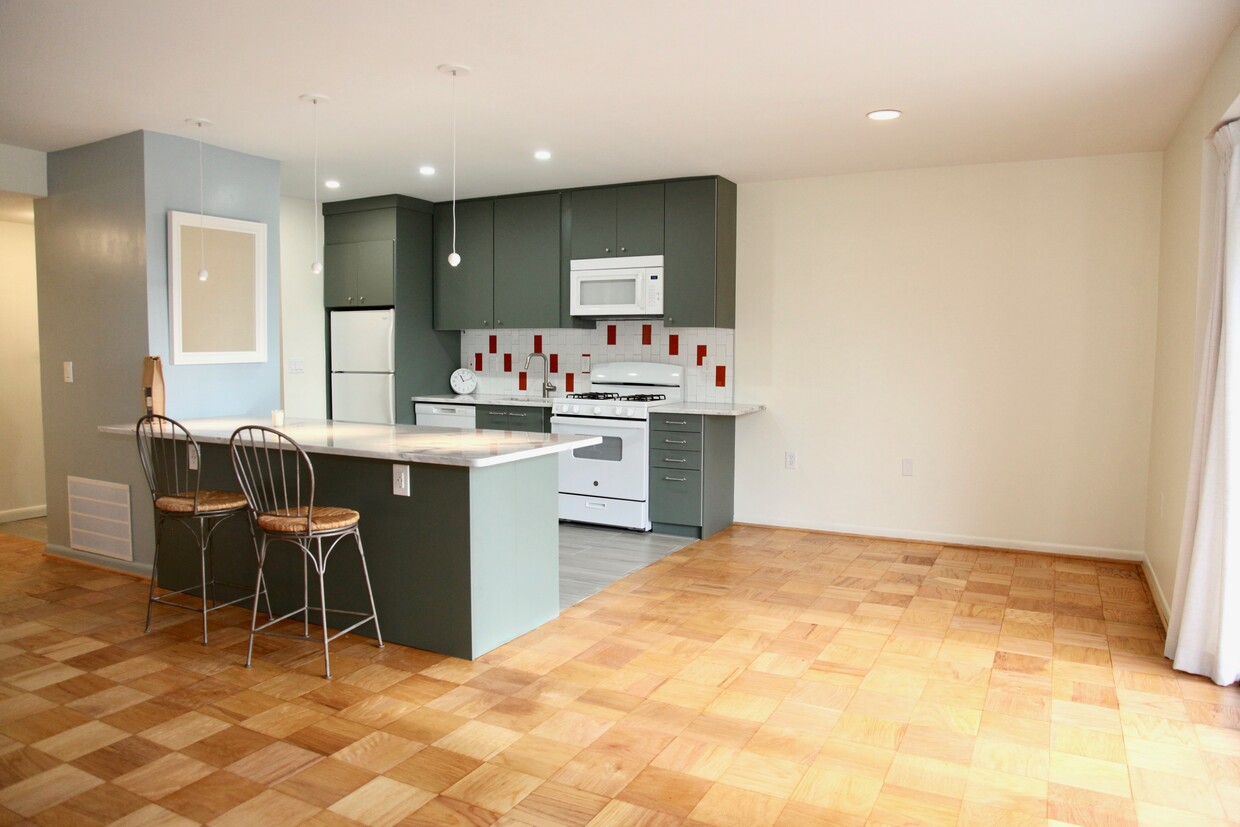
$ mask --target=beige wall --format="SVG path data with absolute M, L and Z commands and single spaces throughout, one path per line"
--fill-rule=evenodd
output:
M 1197 337 L 1197 295 L 1200 255 L 1203 192 L 1209 192 L 1202 175 L 1208 160 L 1207 134 L 1240 96 L 1240 28 L 1230 37 L 1164 153 L 1157 340 L 1146 528 L 1151 585 L 1164 614 L 1173 593 L 1187 485 L 1187 474 L 1191 450 L 1193 406 L 1196 379 L 1194 362 Z
M 0 470 L 0 522 L 39 516 L 45 513 L 46 505 L 39 355 L 38 315 L 34 230 L 31 224 L 0 222 L 0 307 L 5 311 L 0 329 Z
M 1160 154 L 1129 155 L 890 172 L 742 185 L 739 190 L 737 400 L 766 402 L 769 410 L 738 422 L 737 519 L 746 522 L 1140 559 L 1143 552 L 1157 288 Z M 784 469 L 784 451 L 796 451 L 799 469 Z M 913 476 L 901 475 L 904 458 L 913 460 Z
M 314 206 L 312 201 L 288 197 L 281 197 L 281 331 L 283 375 L 283 403 L 286 415 L 321 419 L 326 417 L 326 386 L 325 327 L 323 303 L 323 276 L 311 274 L 314 244 Z M 301 359 L 305 370 L 299 374 L 288 372 L 291 359 Z M 318 217 L 320 250 L 323 237 L 321 215 Z

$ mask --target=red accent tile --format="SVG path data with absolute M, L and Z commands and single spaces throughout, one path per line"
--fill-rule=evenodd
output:
M 503 357 L 504 372 L 512 372 L 512 353 L 505 353 Z
M 565 379 L 565 392 L 568 393 L 574 392 L 574 373 L 567 373 Z
M 479 352 L 474 354 L 474 372 L 481 372 L 483 369 L 483 354 Z
M 523 391 L 527 390 L 527 372 L 523 371 L 518 373 L 519 386 L 519 390 Z
M 533 352 L 538 353 L 543 353 L 542 340 L 542 335 L 536 334 L 534 338 Z
M 726 367 L 722 365 L 718 365 L 716 368 L 716 372 L 715 383 L 717 387 L 726 387 Z
M 697 347 L 697 365 L 702 366 L 707 355 L 707 346 L 703 344 L 699 344 Z
M 591 372 L 588 368 L 588 365 L 591 355 L 587 353 L 582 354 L 583 360 L 587 364 L 587 368 L 582 370 L 582 374 L 588 374 Z
M 497 335 L 489 335 L 489 352 L 493 354 L 497 353 Z
M 558 359 L 558 354 L 549 354 L 549 372 L 554 374 L 559 372 Z
M 642 345 L 651 345 L 652 341 L 652 325 L 648 324 L 642 324 Z
M 669 334 L 669 355 L 674 356 L 679 354 L 679 334 Z
M 613 324 L 607 326 L 607 345 L 615 345 L 617 337 L 617 326 Z

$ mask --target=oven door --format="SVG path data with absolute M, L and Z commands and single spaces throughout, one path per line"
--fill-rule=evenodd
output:
M 602 443 L 559 453 L 559 489 L 560 493 L 640 501 L 646 501 L 648 492 L 649 432 L 647 422 L 556 415 L 551 417 L 552 434 L 602 436 Z

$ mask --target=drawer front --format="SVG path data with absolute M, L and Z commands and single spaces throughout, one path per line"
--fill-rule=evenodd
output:
M 701 471 L 663 468 L 651 470 L 649 516 L 653 522 L 698 526 L 702 525 L 702 502 Z
M 702 451 L 702 437 L 701 433 L 663 431 L 652 431 L 650 441 L 651 450 Z
M 701 471 L 701 453 L 696 451 L 668 450 L 652 446 L 650 454 L 650 467 L 657 469 L 661 468 L 691 470 Z
M 651 429 L 656 430 L 686 431 L 700 433 L 703 429 L 703 416 L 695 415 L 660 413 L 652 410 L 650 417 Z
M 545 409 L 532 406 L 477 406 L 476 428 L 483 429 L 529 432 L 547 432 L 547 415 Z

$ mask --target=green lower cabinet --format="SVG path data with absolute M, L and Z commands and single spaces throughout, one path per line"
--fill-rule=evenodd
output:
M 476 407 L 475 428 L 482 430 L 497 430 L 539 433 L 550 433 L 550 408 L 535 406 L 514 406 L 480 405 Z
M 735 462 L 735 419 L 731 417 L 651 413 L 649 510 L 654 532 L 704 538 L 709 537 L 732 524 Z

